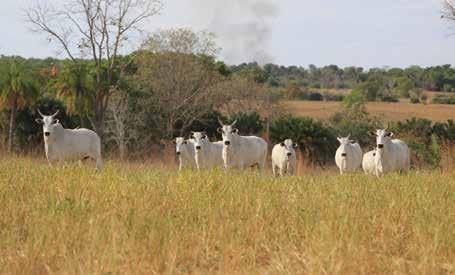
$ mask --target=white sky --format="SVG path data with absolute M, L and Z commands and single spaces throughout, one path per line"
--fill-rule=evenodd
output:
M 269 36 L 263 42 L 263 49 L 274 63 L 285 65 L 321 65 L 335 64 L 343 67 L 352 65 L 370 68 L 375 67 L 393 66 L 404 67 L 411 65 L 425 66 L 455 63 L 455 36 L 451 36 L 450 24 L 440 18 L 442 5 L 442 0 L 261 0 L 275 3 L 275 17 L 254 19 L 270 27 Z M 248 23 L 251 15 L 238 9 L 220 14 L 220 10 L 243 0 L 164 0 L 164 10 L 150 22 L 146 29 L 152 31 L 158 28 L 181 27 L 190 27 L 196 30 L 208 29 L 217 32 L 219 46 L 224 49 L 220 57 L 230 64 L 253 61 L 254 54 L 233 44 L 243 40 L 241 36 L 233 38 L 234 33 L 225 31 L 226 27 L 243 22 Z M 0 54 L 32 57 L 58 56 L 54 46 L 49 45 L 44 36 L 30 32 L 26 25 L 23 9 L 37 0 L 0 0 Z M 213 24 L 221 21 L 225 22 L 222 28 Z M 260 0 L 248 0 L 252 2 Z

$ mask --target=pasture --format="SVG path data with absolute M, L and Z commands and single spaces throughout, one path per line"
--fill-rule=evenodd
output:
M 95 173 L 92 165 L 69 164 L 64 167 L 49 167 L 43 158 L 5 157 L 0 162 L 0 274 L 45 274 L 158 273 L 299 274 L 405 273 L 436 274 L 455 273 L 455 173 L 414 171 L 407 175 L 390 174 L 379 179 L 361 174 L 342 176 L 325 173 L 280 179 L 273 179 L 268 171 L 264 176 L 251 172 L 219 171 L 204 172 L 186 171 L 178 173 L 172 169 L 143 164 L 132 164 L 107 161 L 103 173 Z
M 373 117 L 377 117 L 384 121 L 403 121 L 413 117 L 429 119 L 435 122 L 445 122 L 449 119 L 455 119 L 455 105 L 433 104 L 429 104 L 425 105 L 421 104 L 413 104 L 406 101 L 402 101 L 397 103 L 379 102 L 368 102 L 366 105 L 367 112 Z M 324 120 L 329 118 L 336 112 L 342 111 L 342 107 L 340 102 L 306 101 L 284 101 L 282 104 L 285 110 L 287 110 L 290 114 L 301 117 L 305 116 Z

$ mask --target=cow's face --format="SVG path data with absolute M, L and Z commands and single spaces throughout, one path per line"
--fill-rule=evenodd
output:
M 377 149 L 380 150 L 384 148 L 384 145 L 391 141 L 393 134 L 394 133 L 386 131 L 386 129 L 377 129 L 375 133 L 371 133 L 374 134 L 376 137 L 376 141 Z
M 284 150 L 284 154 L 286 159 L 288 160 L 295 152 L 294 148 L 298 147 L 297 146 L 297 144 L 293 143 L 292 139 L 286 139 L 285 141 L 280 144 L 280 145 Z
M 208 141 L 207 135 L 203 132 L 195 132 L 193 133 L 194 143 L 194 147 L 196 152 L 203 150 L 204 144 L 204 143 Z
M 180 155 L 182 151 L 182 147 L 186 145 L 188 142 L 182 137 L 177 137 L 175 141 L 176 147 L 176 154 L 179 155 Z
M 224 146 L 230 146 L 232 142 L 232 139 L 233 135 L 237 135 L 238 133 L 238 129 L 234 128 L 235 125 L 237 121 L 233 121 L 235 122 L 230 125 L 221 125 L 221 127 L 217 129 L 222 135 L 223 142 Z
M 355 141 L 351 140 L 350 141 L 350 136 L 346 137 L 339 137 L 337 138 L 340 144 L 341 153 L 341 157 L 346 158 L 348 153 L 347 147 L 351 144 L 355 143 Z
M 58 125 L 59 121 L 59 120 L 55 118 L 59 111 L 58 111 L 54 114 L 50 116 L 43 115 L 39 110 L 38 111 L 42 118 L 40 118 L 36 119 L 36 122 L 42 124 L 43 126 L 43 132 L 45 140 L 51 139 L 54 133 L 54 129 L 57 123 Z

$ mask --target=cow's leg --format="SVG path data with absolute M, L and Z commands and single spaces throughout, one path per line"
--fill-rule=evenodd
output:
M 273 162 L 272 164 L 272 172 L 274 177 L 276 177 L 276 166 Z
M 279 169 L 280 175 L 282 177 L 284 177 L 285 172 L 283 167 L 280 167 L 280 171 Z
M 101 156 L 101 154 L 102 153 L 98 152 L 95 158 L 96 162 L 96 170 L 99 172 L 101 172 L 103 168 L 103 164 Z

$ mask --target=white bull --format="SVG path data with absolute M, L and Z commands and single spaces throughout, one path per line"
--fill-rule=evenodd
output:
M 223 146 L 222 142 L 216 142 L 212 143 L 204 132 L 193 132 L 194 141 L 195 159 L 196 166 L 198 170 L 205 169 L 209 169 L 217 167 L 222 167 L 223 163 L 222 154 Z
M 296 168 L 296 153 L 294 148 L 296 148 L 298 144 L 293 143 L 292 139 L 286 139 L 285 141 L 275 145 L 272 150 L 272 156 L 271 154 L 272 162 L 272 167 L 273 175 L 276 176 L 276 169 L 278 169 L 279 173 L 282 177 L 286 174 L 290 175 L 294 175 Z
M 375 162 L 376 150 L 372 150 L 364 154 L 362 162 L 362 167 L 365 174 L 375 175 Z
M 336 152 L 335 157 L 335 161 L 340 171 L 340 174 L 348 173 L 357 171 L 360 167 L 362 162 L 362 150 L 359 144 L 351 140 L 349 136 L 347 137 L 341 137 L 337 138 L 340 144 L 340 145 Z
M 181 137 L 177 137 L 175 141 L 176 147 L 176 155 L 178 156 L 179 160 L 179 171 L 180 171 L 184 168 L 189 167 L 194 168 L 192 167 L 196 167 L 195 161 L 194 140 L 190 139 L 189 140 L 185 140 L 185 138 Z
M 374 163 L 375 165 L 375 175 L 379 177 L 381 175 L 387 173 L 396 171 L 407 172 L 410 170 L 410 152 L 408 147 L 406 143 L 400 140 L 396 139 L 392 139 L 394 133 L 385 131 L 388 129 L 380 129 L 372 134 L 376 135 L 376 146 L 377 144 L 375 159 Z
M 43 115 L 38 109 L 38 113 L 43 117 L 35 120 L 39 123 L 43 125 L 43 131 L 46 156 L 50 165 L 54 161 L 62 162 L 67 159 L 82 159 L 91 158 L 96 160 L 96 167 L 98 171 L 102 171 L 101 146 L 100 137 L 93 131 L 85 128 L 73 129 L 64 129 L 63 127 L 55 117 L 58 113 L 58 111 L 54 114 L 50 116 Z
M 259 137 L 253 136 L 240 136 L 237 129 L 234 128 L 236 121 L 230 125 L 223 125 L 219 119 L 221 126 L 218 130 L 222 135 L 223 141 L 223 145 L 222 156 L 225 169 L 234 168 L 243 169 L 257 165 L 260 172 L 264 170 L 267 154 L 267 144 L 265 140 Z

